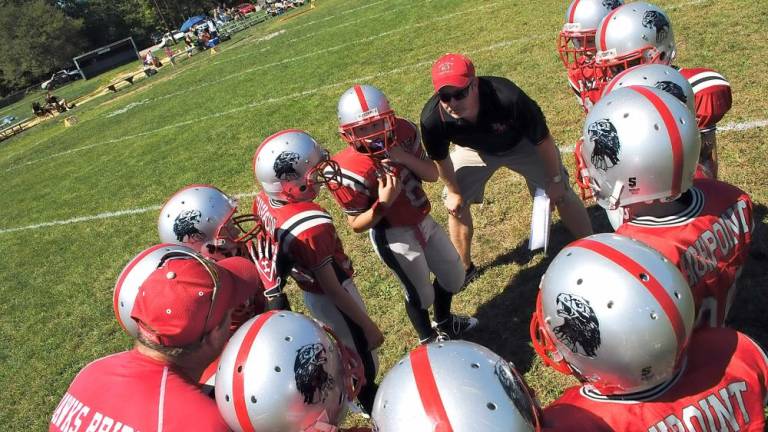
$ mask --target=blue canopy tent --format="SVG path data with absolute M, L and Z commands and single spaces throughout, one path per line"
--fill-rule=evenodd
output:
M 195 25 L 206 20 L 206 16 L 197 16 L 189 18 L 182 24 L 182 26 L 180 27 L 180 31 L 185 32 L 190 28 Z

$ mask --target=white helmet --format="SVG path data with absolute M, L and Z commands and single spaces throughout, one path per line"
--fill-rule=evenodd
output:
M 583 129 L 583 139 L 578 142 L 575 152 L 581 187 L 590 187 L 598 203 L 604 208 L 611 209 L 636 203 L 658 200 L 667 201 L 675 199 L 690 188 L 700 152 L 700 138 L 693 113 L 671 94 L 655 88 L 640 86 L 630 86 L 615 90 L 601 99 L 588 114 Z
M 695 95 L 690 83 L 678 70 L 670 66 L 659 64 L 646 64 L 632 67 L 615 76 L 603 89 L 603 96 L 618 88 L 636 85 L 654 87 L 667 92 L 671 94 L 687 106 L 695 116 Z
M 231 256 L 240 244 L 254 237 L 260 226 L 255 216 L 251 214 L 236 216 L 238 201 L 212 185 L 192 184 L 178 191 L 166 202 L 161 210 L 158 221 L 158 228 L 160 240 L 165 243 L 185 244 L 208 256 L 216 257 L 220 254 L 226 256 Z M 250 225 L 247 229 L 246 224 Z
M 597 29 L 596 37 L 597 51 L 595 59 L 595 64 L 601 71 L 595 75 L 601 77 L 605 83 L 613 76 L 619 72 L 635 65 L 657 63 L 670 65 L 676 54 L 675 39 L 670 21 L 666 14 L 657 6 L 644 2 L 632 2 L 618 8 L 613 11 L 603 19 Z
M 363 376 L 360 370 L 351 371 L 350 361 L 359 363 L 359 357 L 330 336 L 328 328 L 309 317 L 290 311 L 270 311 L 253 318 L 241 326 L 232 336 L 220 357 L 215 386 L 216 402 L 224 420 L 234 431 L 253 430 L 261 432 L 301 431 L 320 421 L 337 426 L 345 417 L 347 401 L 355 398 L 357 390 L 352 389 L 352 381 Z
M 378 88 L 368 85 L 356 85 L 343 93 L 339 100 L 337 110 L 339 125 L 339 132 L 344 141 L 360 152 L 373 155 L 384 155 L 394 142 L 395 115 L 385 95 Z
M 678 369 L 694 324 L 694 301 L 688 284 L 676 267 L 658 252 L 638 241 L 615 234 L 596 234 L 569 244 L 552 261 L 541 281 L 537 306 L 531 324 L 531 335 L 537 352 L 545 363 L 562 372 L 572 373 L 604 395 L 641 392 L 668 381 Z
M 540 430 L 539 407 L 522 378 L 512 365 L 485 347 L 466 341 L 450 341 L 421 345 L 402 359 L 388 372 L 381 383 L 375 400 L 372 416 L 376 432 L 430 432 L 438 430 L 449 430 L 457 432 L 526 431 Z
M 121 272 L 115 286 L 113 296 L 113 307 L 115 315 L 124 331 L 132 337 L 136 337 L 138 333 L 136 322 L 130 316 L 140 287 L 144 282 L 164 261 L 170 255 L 186 255 L 203 259 L 199 252 L 185 245 L 164 243 L 153 246 L 141 252 L 128 263 Z
M 565 13 L 565 22 L 558 38 L 558 52 L 566 68 L 571 68 L 579 65 L 579 59 L 583 58 L 591 60 L 596 52 L 595 43 L 595 34 L 600 21 L 609 13 L 623 4 L 623 0 L 572 0 Z
M 340 184 L 340 172 L 338 164 L 330 159 L 328 152 L 324 149 L 306 132 L 296 129 L 288 129 L 274 134 L 265 139 L 258 148 L 254 156 L 254 169 L 256 178 L 260 183 L 266 194 L 273 199 L 288 202 L 311 201 L 316 197 L 321 185 L 325 184 L 332 188 Z

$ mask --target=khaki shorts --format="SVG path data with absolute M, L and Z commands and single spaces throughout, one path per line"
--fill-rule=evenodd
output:
M 529 192 L 532 197 L 537 187 L 544 189 L 549 179 L 543 162 L 538 155 L 536 148 L 525 139 L 508 152 L 501 155 L 493 155 L 482 153 L 472 149 L 456 145 L 450 155 L 453 164 L 457 182 L 464 202 L 472 204 L 482 203 L 486 184 L 492 175 L 501 167 L 505 167 L 521 175 L 525 178 Z M 570 187 L 567 171 L 560 160 L 562 178 L 566 185 L 566 193 L 573 194 L 578 199 Z M 443 197 L 448 192 L 443 189 Z

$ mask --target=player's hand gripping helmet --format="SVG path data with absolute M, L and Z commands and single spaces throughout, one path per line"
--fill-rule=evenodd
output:
M 398 362 L 385 376 L 376 395 L 372 416 L 376 432 L 422 432 L 445 431 L 465 432 L 520 431 L 540 431 L 539 407 L 530 390 L 512 364 L 506 361 L 485 347 L 466 341 L 449 341 L 424 345 L 417 348 Z
M 167 257 L 185 255 L 204 260 L 201 254 L 187 245 L 165 243 L 153 246 L 141 252 L 128 263 L 120 274 L 115 286 L 113 296 L 113 309 L 119 323 L 126 333 L 133 337 L 137 337 L 138 331 L 136 323 L 130 316 L 140 287 L 153 272 L 160 267 Z
M 320 187 L 325 184 L 332 188 L 340 184 L 340 170 L 338 164 L 330 159 L 328 152 L 324 149 L 306 132 L 296 129 L 288 129 L 274 134 L 265 139 L 258 148 L 254 156 L 254 169 L 256 178 L 260 183 L 264 191 L 270 198 L 286 202 L 312 201 L 317 195 Z
M 595 35 L 600 21 L 609 13 L 623 4 L 623 0 L 572 0 L 565 13 L 565 23 L 558 37 L 558 52 L 565 67 L 570 68 L 581 66 L 583 62 L 592 60 L 596 52 Z
M 621 71 L 640 64 L 649 64 L 656 63 L 670 65 L 676 54 L 675 41 L 672 26 L 668 17 L 659 7 L 645 2 L 632 2 L 618 8 L 609 13 L 599 24 L 595 38 L 597 46 L 597 52 L 595 58 L 595 66 L 600 70 L 594 75 L 602 78 L 605 83 Z
M 694 301 L 687 282 L 674 265 L 655 250 L 635 240 L 615 234 L 596 234 L 569 244 L 552 261 L 541 281 L 537 305 L 531 324 L 531 334 L 536 351 L 545 363 L 564 373 L 572 373 L 604 395 L 627 394 L 645 391 L 667 381 L 677 372 L 694 324 Z
M 679 71 L 670 66 L 659 64 L 649 64 L 631 67 L 617 75 L 603 88 L 603 96 L 614 90 L 621 88 L 635 85 L 653 87 L 667 92 L 674 96 L 688 107 L 695 117 L 695 96 L 690 83 Z
M 185 244 L 214 259 L 233 255 L 241 244 L 253 238 L 261 227 L 256 217 L 250 214 L 236 216 L 238 203 L 236 199 L 227 195 L 216 187 L 209 185 L 193 184 L 178 191 L 168 199 L 161 210 L 158 221 L 158 230 L 161 241 L 165 243 Z
M 587 117 L 583 129 L 583 139 L 578 142 L 575 152 L 579 174 L 577 180 L 582 188 L 590 187 L 599 205 L 607 209 L 614 209 L 636 203 L 658 200 L 667 201 L 674 200 L 690 188 L 700 151 L 700 140 L 694 115 L 689 109 L 671 94 L 655 88 L 640 86 L 630 86 L 613 91 L 601 99 L 593 108 Z
M 220 358 L 215 387 L 216 401 L 223 418 L 233 430 L 267 432 L 300 431 L 310 428 L 318 421 L 335 425 L 342 421 L 346 413 L 346 402 L 355 398 L 364 380 L 359 357 L 336 339 L 327 327 L 304 315 L 286 311 L 270 311 L 253 318 L 247 322 L 232 336 Z
M 371 155 L 385 156 L 387 151 L 394 143 L 395 115 L 385 95 L 378 88 L 368 85 L 356 85 L 343 93 L 338 103 L 337 111 L 339 123 L 339 132 L 342 138 L 357 151 Z

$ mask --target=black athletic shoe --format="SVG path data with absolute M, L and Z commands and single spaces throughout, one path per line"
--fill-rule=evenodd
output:
M 463 334 L 477 326 L 479 322 L 477 318 L 469 316 L 459 315 L 452 314 L 450 318 L 441 323 L 438 323 L 436 329 L 438 333 L 445 333 L 449 339 L 460 339 Z

